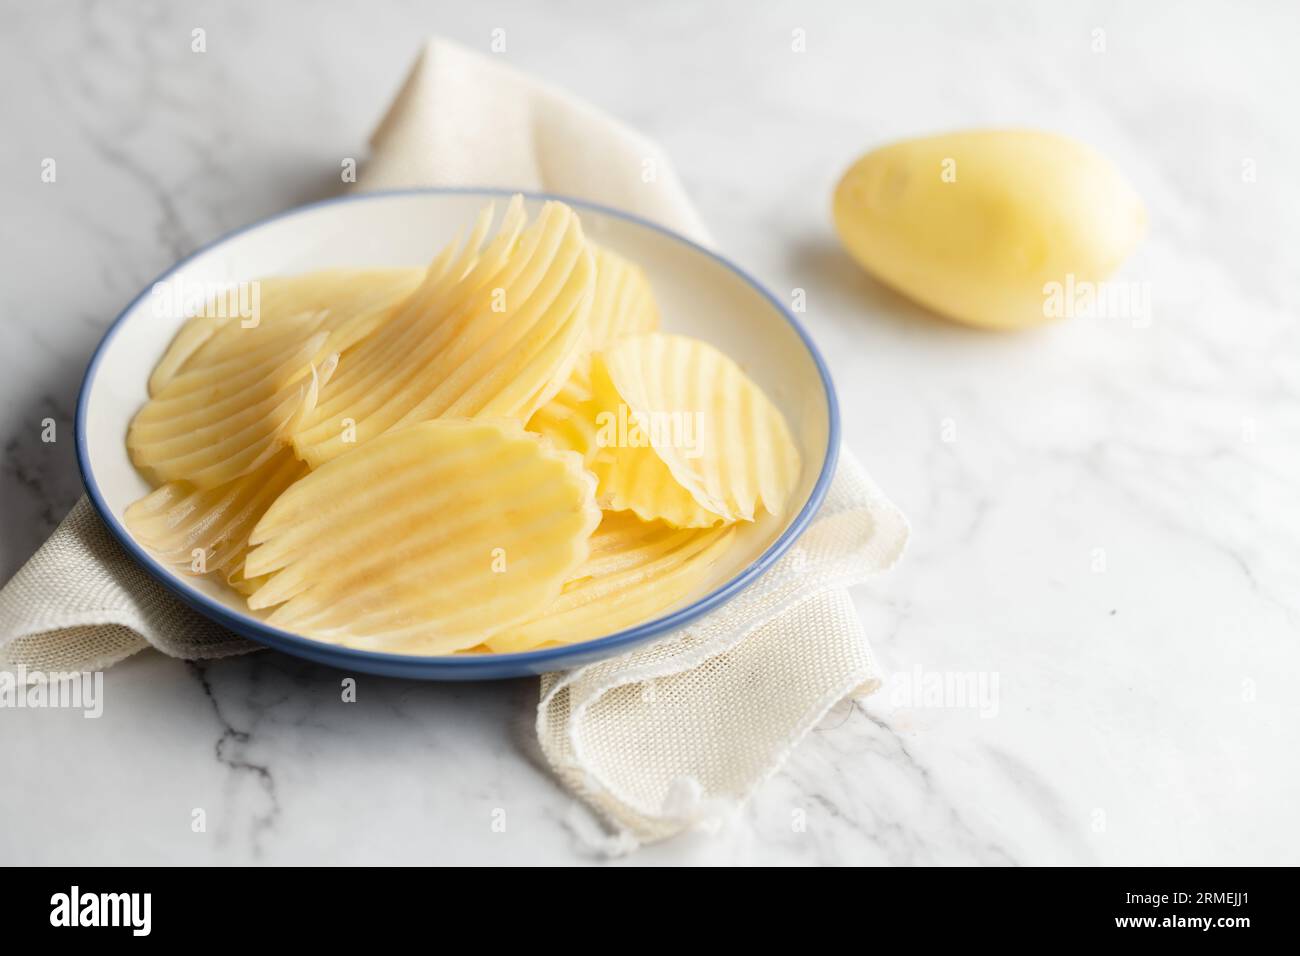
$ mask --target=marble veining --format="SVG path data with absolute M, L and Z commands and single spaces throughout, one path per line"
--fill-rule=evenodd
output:
M 1290 684 L 1300 662 L 1300 409 L 1299 128 L 1290 121 L 1300 68 L 1285 44 L 1300 26 L 1297 10 L 1210 3 L 870 3 L 566 4 L 560 10 L 519 3 L 333 5 L 233 3 L 23 6 L 8 11 L 0 45 L 5 124 L 0 319 L 0 575 L 12 575 L 79 496 L 71 420 L 84 364 L 114 314 L 173 260 L 240 224 L 336 191 L 341 160 L 364 155 L 366 134 L 397 87 L 420 37 L 436 31 L 486 51 L 494 28 L 505 29 L 507 58 L 634 124 L 666 146 L 722 248 L 786 299 L 805 290 L 808 322 L 839 384 L 847 440 L 914 524 L 906 562 L 854 596 L 890 681 L 875 697 L 838 706 L 721 833 L 694 834 L 621 857 L 541 765 L 532 736 L 535 681 L 440 687 L 357 676 L 356 702 L 344 701 L 341 673 L 270 653 L 197 665 L 142 654 L 107 672 L 102 719 L 64 711 L 0 710 L 0 759 L 26 772 L 0 774 L 0 863 L 314 863 L 445 862 L 905 864 L 1300 863 L 1293 811 L 1300 799 L 1300 705 Z M 1126 170 L 1149 206 L 1150 232 L 1119 278 L 1149 284 L 1150 320 L 1076 319 L 1023 335 L 985 335 L 944 323 L 867 278 L 839 249 L 829 227 L 830 187 L 858 152 L 900 136 L 999 123 L 1053 128 L 1093 143 Z

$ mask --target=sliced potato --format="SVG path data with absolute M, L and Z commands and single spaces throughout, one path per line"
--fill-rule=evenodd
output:
M 423 278 L 425 270 L 416 268 L 389 268 L 385 269 L 331 269 L 284 277 L 273 277 L 256 280 L 258 312 L 256 323 L 274 323 L 286 318 L 325 311 L 322 326 L 328 329 L 342 328 L 357 317 L 381 313 L 409 295 Z M 224 310 L 205 308 L 201 314 L 189 318 L 175 337 L 152 373 L 149 384 L 149 395 L 155 395 L 182 370 L 196 363 L 208 363 L 244 350 L 250 337 L 240 335 L 245 320 Z M 339 343 L 331 343 L 337 351 L 348 341 L 343 337 Z
M 600 409 L 595 401 L 591 376 L 591 361 L 584 357 L 579 362 L 559 392 L 533 415 L 527 426 L 528 430 L 542 435 L 560 447 L 581 454 L 585 462 L 590 465 L 597 451 L 596 436 L 596 417 Z
M 604 349 L 625 338 L 658 329 L 659 315 L 648 281 L 640 267 L 604 248 L 592 244 L 597 272 L 594 294 L 589 321 L 588 351 Z M 528 429 L 548 437 L 561 447 L 580 452 L 589 465 L 596 450 L 596 416 L 599 410 L 594 404 L 590 355 L 584 355 L 577 362 L 569 378 L 553 398 L 539 409 L 528 422 Z
M 598 501 L 604 510 L 629 511 L 645 521 L 662 520 L 677 528 L 705 528 L 724 523 L 724 516 L 704 506 L 674 474 L 655 448 L 637 416 L 613 385 L 603 361 L 598 357 L 592 365 L 592 406 L 597 410 L 594 421 L 595 450 L 589 457 L 589 466 L 598 479 Z
M 782 513 L 800 470 L 799 455 L 780 412 L 735 363 L 704 342 L 656 332 L 660 314 L 641 268 L 587 241 L 572 209 L 549 201 L 531 223 L 516 195 L 495 227 L 492 207 L 483 210 L 465 238 L 448 244 L 427 269 L 335 270 L 262 281 L 259 320 L 244 324 L 241 314 L 187 322 L 153 372 L 149 400 L 131 423 L 126 444 L 136 467 L 159 488 L 126 510 L 131 533 L 170 565 L 222 576 L 268 623 L 314 639 L 388 653 L 431 654 L 507 652 L 587 640 L 658 617 L 709 585 L 739 533 L 734 523 Z
M 662 522 L 645 522 L 626 512 L 608 512 L 591 539 L 591 555 L 565 587 L 559 598 L 540 616 L 499 633 L 485 643 L 493 652 L 517 652 L 552 644 L 567 644 L 593 639 L 651 619 L 671 609 L 707 581 L 709 574 L 733 538 L 735 528 L 675 529 Z
M 151 379 L 152 397 L 132 422 L 127 441 L 134 464 L 157 484 L 182 480 L 202 490 L 214 489 L 258 468 L 286 444 L 301 415 L 309 411 L 332 371 L 339 352 L 380 325 L 394 306 L 422 279 L 423 270 L 389 269 L 381 270 L 331 270 L 283 279 L 260 280 L 256 321 L 247 328 L 237 318 L 193 318 L 176 337 Z
M 594 351 L 602 350 L 630 336 L 655 331 L 659 326 L 659 314 L 648 279 L 639 266 L 605 248 L 593 245 L 596 269 L 596 282 L 590 322 L 589 348 Z
M 754 520 L 758 507 L 774 515 L 781 514 L 800 471 L 800 457 L 782 413 L 734 361 L 707 343 L 678 335 L 650 334 L 626 339 L 597 356 L 593 377 L 596 400 L 602 410 L 598 418 L 598 450 L 593 467 L 600 481 L 601 507 L 633 511 L 646 520 L 662 518 L 678 526 L 701 526 L 720 521 Z
M 588 539 L 601 518 L 594 501 L 594 481 L 575 454 L 558 450 L 511 422 L 443 419 L 391 431 L 327 463 L 292 485 L 276 500 L 253 531 L 243 572 L 251 578 L 270 576 L 249 598 L 250 608 L 274 608 L 268 623 L 314 638 L 361 648 L 407 653 L 442 654 L 464 649 L 545 609 L 588 555 Z
M 168 482 L 127 508 L 124 517 L 126 526 L 133 536 L 166 563 L 197 575 L 218 573 L 232 586 L 243 583 L 242 570 L 250 532 L 277 496 L 307 470 L 286 448 L 253 472 L 213 489 L 198 489 L 185 482 Z
M 248 474 L 270 460 L 287 442 L 296 419 L 314 403 L 320 385 L 333 367 L 333 359 L 322 351 L 331 333 L 323 326 L 323 313 L 308 313 L 241 331 L 246 347 L 242 352 L 188 367 L 173 377 L 136 415 L 128 429 L 127 444 L 134 465 L 156 484 L 182 480 L 200 489 L 213 489 Z
M 493 240 L 485 244 L 492 210 L 485 211 L 466 245 L 445 259 L 391 318 L 345 352 L 338 371 L 293 437 L 298 455 L 315 467 L 386 431 L 435 418 L 501 418 L 524 422 L 561 389 L 583 350 L 595 281 L 595 264 L 575 213 L 561 202 L 546 203 L 534 224 L 527 225 L 521 197 L 514 197 Z

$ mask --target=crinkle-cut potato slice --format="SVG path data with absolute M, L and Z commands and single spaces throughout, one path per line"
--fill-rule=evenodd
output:
M 583 358 L 562 390 L 530 419 L 527 427 L 561 447 L 583 454 L 586 465 L 598 479 L 598 502 L 604 510 L 633 512 L 646 521 L 663 520 L 678 528 L 703 528 L 722 523 L 722 517 L 706 509 L 673 477 L 672 473 L 651 447 L 649 439 L 613 388 L 599 358 Z
M 304 313 L 238 331 L 244 348 L 186 368 L 174 376 L 136 415 L 128 429 L 127 446 L 134 465 L 156 484 L 183 480 L 200 489 L 212 489 L 254 471 L 287 443 L 297 420 L 314 404 L 321 384 L 328 380 L 338 357 L 323 351 L 330 335 L 323 312 Z
M 239 567 L 228 574 L 226 583 L 233 589 L 248 598 L 270 577 L 265 576 L 250 578 L 245 575 L 243 565 L 241 560 Z
M 579 360 L 569 378 L 555 396 L 532 416 L 527 425 L 528 430 L 544 436 L 561 448 L 577 452 L 590 467 L 597 450 L 597 427 L 596 420 L 599 409 L 594 397 L 591 373 L 591 362 L 587 356 Z
M 732 359 L 705 342 L 683 336 L 652 333 L 623 340 L 598 355 L 597 390 L 604 381 L 616 394 L 621 413 L 639 424 L 650 447 L 675 480 L 704 509 L 728 522 L 754 519 L 759 506 L 772 515 L 781 515 L 800 472 L 800 457 L 782 413 Z M 644 489 L 657 487 L 653 468 L 639 462 L 634 475 L 597 474 L 624 498 L 624 505 L 644 517 L 660 517 L 653 508 L 638 508 Z M 643 458 L 645 449 L 630 449 L 634 453 L 617 457 L 614 472 L 630 458 Z M 600 400 L 609 409 L 609 394 Z
M 337 333 L 337 340 L 329 344 L 337 352 L 360 336 L 366 326 L 354 321 L 381 317 L 384 311 L 409 296 L 424 277 L 424 268 L 384 268 L 380 269 L 331 269 L 291 276 L 257 279 L 251 288 L 238 290 L 233 297 L 218 297 L 185 322 L 154 369 L 149 380 L 149 395 L 154 396 L 183 369 L 197 363 L 209 362 L 245 348 L 249 338 L 238 333 L 247 331 L 242 322 L 273 323 L 305 313 L 326 312 L 321 326 Z M 236 305 L 257 306 L 255 317 L 245 317 L 230 307 L 230 299 L 237 299 Z M 353 322 L 350 335 L 341 331 Z
M 331 333 L 324 351 L 337 354 L 362 338 L 389 317 L 393 309 L 406 300 L 425 278 L 428 269 L 415 267 L 376 269 L 329 269 L 291 277 L 288 285 L 278 295 L 272 292 L 270 309 L 263 305 L 259 321 L 272 323 L 308 313 L 320 313 L 320 327 Z M 243 351 L 248 346 L 240 323 L 226 323 L 205 341 L 182 368 L 223 360 Z M 260 280 L 262 285 L 271 280 Z
M 626 337 L 655 330 L 659 324 L 659 313 L 648 281 L 640 267 L 602 247 L 592 244 L 596 267 L 596 282 L 589 322 L 588 349 L 593 351 L 605 348 Z M 528 422 L 528 429 L 548 437 L 561 447 L 580 452 L 589 465 L 596 450 L 596 416 L 599 410 L 595 405 L 592 392 L 590 355 L 585 355 L 578 360 L 569 378 L 553 398 L 539 409 Z
M 566 381 L 585 343 L 595 279 L 594 261 L 575 212 L 560 202 L 547 202 L 532 225 L 527 223 L 521 196 L 511 200 L 495 237 L 487 241 L 493 208 L 486 209 L 466 245 L 455 254 L 445 251 L 422 285 L 380 326 L 345 352 L 338 371 L 292 440 L 299 456 L 315 467 L 388 430 L 437 418 L 498 418 L 526 422 Z
M 371 650 L 438 655 L 473 647 L 496 632 L 537 614 L 554 600 L 588 555 L 588 540 L 601 518 L 594 501 L 594 481 L 576 454 L 556 449 L 511 421 L 440 419 L 391 431 L 319 467 L 285 490 L 255 527 L 243 572 L 252 578 L 271 575 L 249 598 L 250 608 L 274 608 L 267 623 L 313 638 Z
M 661 520 L 676 528 L 707 528 L 724 522 L 723 517 L 700 504 L 685 487 L 680 484 L 667 466 L 650 445 L 649 439 L 634 422 L 623 418 L 626 437 L 605 439 L 618 427 L 617 411 L 601 411 L 597 430 L 597 448 L 588 465 L 598 480 L 598 501 L 602 509 L 618 512 L 627 511 L 646 521 Z
M 735 526 L 706 529 L 675 529 L 662 522 L 644 522 L 628 512 L 607 512 L 590 541 L 591 555 L 565 587 L 559 598 L 538 616 L 487 639 L 487 649 L 497 653 L 525 651 L 546 645 L 575 643 L 590 640 L 657 617 L 701 587 L 734 537 Z
M 677 528 L 707 528 L 723 522 L 722 516 L 707 509 L 678 481 L 651 445 L 650 438 L 612 384 L 602 360 L 597 355 L 591 364 L 591 388 L 593 397 L 588 407 L 595 409 L 592 425 L 595 450 L 588 456 L 588 466 L 598 478 L 598 501 L 602 508 L 611 511 L 629 511 L 646 521 L 662 520 Z M 691 438 L 684 428 L 694 425 L 695 419 L 679 416 L 683 440 Z
M 589 327 L 589 348 L 593 351 L 602 350 L 629 336 L 655 331 L 659 326 L 659 312 L 648 280 L 641 267 L 603 247 L 593 244 L 596 269 L 596 283 Z
M 126 508 L 125 525 L 134 537 L 166 563 L 194 574 L 221 574 L 231 586 L 253 585 L 242 576 L 243 560 L 248 548 L 248 535 L 273 501 L 308 469 L 287 448 L 250 473 L 213 489 L 198 489 L 185 482 L 168 482 Z

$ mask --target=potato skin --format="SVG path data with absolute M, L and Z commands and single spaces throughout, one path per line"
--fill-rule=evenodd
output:
M 1114 166 L 1092 148 L 1057 134 L 1026 130 L 976 130 L 902 141 L 865 154 L 846 171 L 833 194 L 833 217 L 839 237 L 852 257 L 878 280 L 950 319 L 981 328 L 1018 329 L 1046 323 L 1044 286 L 1051 283 L 1102 281 L 1117 268 L 1145 232 L 1146 213 L 1138 195 Z

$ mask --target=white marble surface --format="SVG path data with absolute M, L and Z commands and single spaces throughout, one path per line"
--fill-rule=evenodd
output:
M 115 311 L 177 257 L 230 228 L 332 191 L 342 157 L 363 155 L 364 139 L 424 36 L 436 31 L 485 50 L 495 27 L 506 31 L 508 57 L 646 130 L 668 148 L 720 245 L 782 295 L 806 288 L 809 324 L 830 360 L 840 391 L 849 441 L 915 525 L 905 565 L 856 597 L 888 671 L 996 677 L 996 711 L 909 705 L 894 690 L 834 711 L 725 833 L 653 846 L 622 863 L 1299 863 L 1300 701 L 1291 685 L 1300 664 L 1300 257 L 1300 137 L 1294 115 L 1300 18 L 1282 4 L 951 3 L 518 4 L 314 3 L 4 4 L 0 44 L 3 115 L 0 320 L 0 576 L 8 578 L 79 496 L 70 419 L 81 371 Z M 0 711 L 0 863 L 587 862 L 589 821 L 528 755 L 534 682 L 447 687 L 362 678 L 356 705 L 340 703 L 337 673 L 270 653 L 198 667 L 143 654 L 108 672 L 101 720 L 65 711 Z M 991 123 L 1051 127 L 1094 143 L 1127 171 L 1148 203 L 1152 230 L 1123 275 L 1151 285 L 1154 321 L 1078 320 L 1019 337 L 976 334 L 935 320 L 866 279 L 837 249 L 828 222 L 828 194 L 840 170 L 864 148 L 912 134 Z M 57 183 L 40 182 L 43 158 L 57 159 Z M 40 441 L 43 418 L 58 421 L 58 442 Z M 207 53 L 190 52 L 193 28 L 206 29 Z M 191 832 L 191 810 L 206 809 L 207 833 Z M 794 29 L 806 30 L 807 52 L 791 52 Z M 508 813 L 504 834 L 491 828 L 496 808 Z

